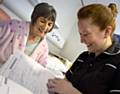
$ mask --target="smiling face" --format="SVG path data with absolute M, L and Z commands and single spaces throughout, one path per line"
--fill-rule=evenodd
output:
M 82 20 L 79 20 L 78 23 L 78 27 L 81 40 L 81 43 L 84 43 L 87 47 L 89 52 L 98 53 L 102 52 L 104 49 L 105 43 L 106 45 L 106 40 L 105 35 L 106 29 L 104 30 L 100 30 L 100 28 L 96 25 L 92 24 L 92 20 L 90 19 L 86 19 Z
M 39 17 L 34 24 L 31 25 L 31 33 L 35 35 L 33 36 L 38 36 L 42 38 L 49 32 L 50 32 L 54 25 L 54 22 L 50 20 L 48 20 L 48 19 L 43 17 Z

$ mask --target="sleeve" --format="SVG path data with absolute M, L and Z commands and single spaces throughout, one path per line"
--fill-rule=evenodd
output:
M 0 54 L 0 62 L 5 63 L 7 59 L 8 59 L 11 54 L 13 54 L 16 44 L 15 43 L 16 37 L 15 39 L 16 35 L 16 32 L 17 34 L 20 30 L 20 28 L 17 28 L 21 26 L 19 26 L 20 22 L 16 20 L 10 20 L 8 21 L 0 21 L 0 51 L 1 49 Z M 21 32 L 23 31 L 21 28 Z
M 82 60 L 80 59 L 81 55 L 75 60 L 75 61 L 69 70 L 67 71 L 65 75 L 67 80 L 71 81 L 70 80 L 72 75 L 75 70 L 77 70 L 78 67 L 79 69 L 82 65 Z
M 120 94 L 120 68 L 118 68 L 115 76 L 113 82 L 112 87 L 109 92 L 109 94 Z
M 13 44 L 14 32 L 11 32 L 11 28 L 9 24 L 8 26 L 8 24 L 4 22 L 0 22 L 0 51 L 1 49 L 0 54 L 0 63 L 5 63 L 6 61 L 13 52 Z

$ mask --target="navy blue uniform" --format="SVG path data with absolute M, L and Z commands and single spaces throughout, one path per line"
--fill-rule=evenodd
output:
M 111 47 L 110 47 L 98 56 L 97 55 L 96 57 L 94 53 L 90 53 L 87 51 L 82 53 L 76 60 L 70 69 L 68 70 L 66 74 L 66 78 L 72 83 L 74 87 L 78 89 L 78 90 L 84 94 L 118 94 L 118 93 L 120 94 L 120 46 L 119 42 L 115 40 L 115 42 L 114 40 Z

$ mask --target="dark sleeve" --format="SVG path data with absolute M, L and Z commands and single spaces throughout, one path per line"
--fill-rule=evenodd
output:
M 76 68 L 77 64 L 77 62 L 74 62 L 70 69 L 66 72 L 65 77 L 66 75 L 66 79 L 70 81 L 72 75 L 75 68 Z
M 71 67 L 66 73 L 66 75 L 65 75 L 68 80 L 70 81 L 71 79 L 71 75 L 72 77 L 73 71 L 74 73 L 76 69 L 77 71 L 77 69 L 82 67 L 83 62 L 83 58 L 86 58 L 84 56 L 87 56 L 85 55 L 86 53 L 87 52 L 82 52 L 84 53 L 80 54 Z
M 120 66 L 117 70 L 115 75 L 114 78 L 112 86 L 109 92 L 109 94 L 120 94 Z

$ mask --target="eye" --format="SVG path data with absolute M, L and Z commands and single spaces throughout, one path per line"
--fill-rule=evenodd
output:
M 40 20 L 40 23 L 43 24 L 46 22 L 44 20 Z
M 82 35 L 85 36 L 85 37 L 89 35 L 89 33 L 86 33 Z
M 88 37 L 91 33 L 87 32 L 88 33 L 80 33 L 80 35 L 84 37 Z
M 48 26 L 52 27 L 53 25 L 53 23 L 48 23 Z

